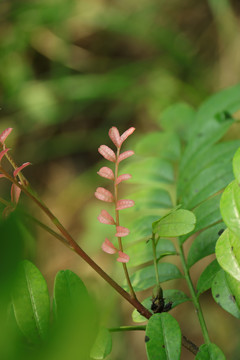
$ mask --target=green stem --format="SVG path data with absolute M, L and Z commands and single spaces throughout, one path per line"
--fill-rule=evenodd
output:
M 146 329 L 146 325 L 141 325 L 143 326 L 124 326 L 107 329 L 111 332 L 115 332 L 128 331 L 133 331 L 138 330 L 145 331 Z
M 187 267 L 183 249 L 183 247 L 179 239 L 179 242 L 180 256 L 185 276 L 190 292 L 197 314 L 202 331 L 204 340 L 207 345 L 211 344 L 210 343 L 210 340 L 208 332 L 205 321 L 203 315 L 201 307 L 195 292 L 191 278 Z
M 154 265 L 156 280 L 157 285 L 161 284 L 160 283 L 158 269 L 157 261 L 156 248 L 156 244 L 155 235 L 156 234 L 152 233 L 152 238 L 151 238 L 153 253 L 153 257 Z

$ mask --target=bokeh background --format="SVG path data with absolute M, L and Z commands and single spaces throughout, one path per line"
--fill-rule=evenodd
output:
M 163 112 L 170 105 L 177 102 L 185 102 L 196 108 L 209 94 L 240 82 L 240 0 L 168 0 L 69 0 L 13 1 L 1 0 L 0 5 L 0 132 L 7 127 L 15 128 L 9 142 L 16 160 L 20 163 L 30 161 L 33 165 L 25 170 L 26 175 L 43 199 L 84 248 L 103 266 L 118 277 L 120 269 L 112 269 L 113 263 L 107 261 L 99 249 L 102 239 L 96 227 L 99 208 L 93 196 L 96 187 L 101 181 L 97 178 L 96 171 L 100 157 L 96 150 L 101 143 L 109 144 L 106 133 L 111 126 L 117 126 L 121 132 L 131 126 L 135 126 L 139 135 L 157 128 Z M 131 309 L 118 301 L 112 291 L 79 259 L 59 243 L 41 230 L 35 229 L 28 256 L 37 263 L 47 280 L 51 292 L 55 275 L 58 270 L 69 268 L 77 273 L 88 283 L 91 290 L 102 305 L 102 318 L 113 327 L 128 322 Z M 207 318 L 210 313 L 212 319 L 208 324 L 217 344 L 223 343 L 229 359 L 237 359 L 236 347 L 239 339 L 239 329 L 234 319 L 219 308 L 214 312 L 210 297 L 205 297 Z M 128 360 L 145 359 L 143 335 L 133 334 L 128 337 L 114 335 L 114 352 L 108 359 L 121 360 L 127 356 Z M 185 330 L 197 343 L 201 343 L 195 317 L 188 305 L 182 305 L 182 314 L 176 314 L 184 327 L 186 317 L 190 324 Z M 9 185 L 1 181 L 1 196 L 9 198 Z M 193 359 L 191 355 L 183 352 L 183 359 Z M 27 205 L 37 215 L 37 210 L 31 205 Z M 107 295 L 103 300 L 100 296 L 104 291 Z M 222 323 L 216 330 L 216 322 Z

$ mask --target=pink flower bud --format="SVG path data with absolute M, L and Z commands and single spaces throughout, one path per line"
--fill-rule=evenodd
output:
M 14 128 L 8 128 L 4 130 L 0 135 L 0 141 L 3 145 L 6 139 L 13 129 Z
M 21 170 L 29 165 L 31 165 L 31 163 L 29 162 L 27 162 L 21 165 L 21 166 L 14 170 L 13 175 L 15 178 L 17 175 Z
M 121 201 L 120 199 L 117 203 L 117 206 L 116 210 L 120 210 L 134 206 L 135 204 L 133 200 L 123 199 Z
M 6 149 L 0 152 L 0 161 L 1 161 L 3 157 L 9 150 L 10 149 Z
M 130 257 L 126 254 L 120 251 L 118 251 L 119 257 L 117 259 L 118 262 L 127 263 L 130 259 Z
M 121 183 L 122 181 L 130 179 L 132 176 L 129 174 L 123 174 L 121 175 L 117 178 L 116 183 L 117 184 Z
M 102 250 L 107 253 L 109 254 L 113 254 L 117 252 L 118 251 L 114 245 L 106 238 L 104 242 L 101 247 L 102 247 Z
M 124 237 L 128 235 L 129 235 L 130 232 L 129 229 L 121 226 L 117 226 L 116 228 L 117 232 L 115 235 L 117 237 Z
M 116 146 L 118 149 L 121 146 L 122 142 L 118 129 L 116 127 L 112 127 L 109 131 L 109 136 L 112 141 Z
M 100 220 L 98 221 L 104 224 L 108 224 L 113 225 L 115 224 L 115 222 L 112 216 L 105 210 L 101 210 L 101 212 L 97 219 Z
M 101 176 L 108 179 L 113 180 L 114 180 L 114 174 L 112 170 L 110 168 L 106 167 L 102 167 L 97 173 Z
M 110 161 L 115 162 L 116 160 L 116 156 L 112 149 L 111 150 L 108 146 L 104 145 L 101 145 L 98 149 L 99 153 L 106 159 Z
M 112 202 L 114 201 L 114 197 L 113 197 L 112 193 L 104 188 L 100 187 L 99 186 L 96 190 L 95 195 L 96 198 L 102 201 L 108 202 Z
M 130 128 L 124 132 L 121 136 L 121 142 L 123 143 L 127 138 L 129 136 L 136 130 L 134 129 L 136 128 L 132 127 Z
M 120 162 L 125 159 L 133 155 L 134 155 L 134 151 L 130 150 L 129 150 L 127 151 L 126 151 L 120 154 L 118 158 L 118 162 Z
M 17 204 L 18 203 L 21 192 L 21 190 L 16 184 L 12 184 L 11 189 L 11 202 L 15 204 Z

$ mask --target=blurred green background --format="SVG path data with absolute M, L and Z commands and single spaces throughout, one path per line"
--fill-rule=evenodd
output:
M 108 266 L 99 249 L 102 238 L 95 238 L 92 231 L 92 242 L 84 240 L 82 234 L 89 228 L 94 227 L 99 210 L 93 197 L 95 188 L 100 182 L 94 171 L 100 167 L 96 164 L 100 159 L 97 149 L 101 143 L 107 143 L 107 130 L 114 125 L 122 132 L 130 126 L 136 126 L 138 134 L 156 129 L 163 110 L 175 102 L 186 102 L 196 108 L 209 94 L 240 82 L 240 0 L 167 0 L 75 0 L 7 1 L 1 0 L 0 5 L 0 131 L 12 126 L 14 130 L 7 144 L 13 148 L 14 158 L 20 163 L 30 161 L 34 165 L 23 171 L 44 200 L 78 241 L 104 266 Z M 28 256 L 35 260 L 46 277 L 51 288 L 56 271 L 63 268 L 70 268 L 87 279 L 97 296 L 100 288 L 107 292 L 108 287 L 73 254 L 42 231 L 36 230 L 37 244 L 31 245 Z M 125 344 L 129 350 L 128 359 L 141 359 L 142 349 L 137 350 L 139 340 L 133 337 L 130 342 L 125 339 Z M 110 290 L 104 316 L 111 318 L 110 309 L 114 295 Z M 9 186 L 1 181 L 1 196 L 9 199 Z M 119 355 L 114 355 L 114 360 L 121 360 L 125 356 L 115 343 Z M 128 308 L 123 310 L 124 315 L 130 313 Z M 223 341 L 224 333 L 216 336 Z M 117 322 L 120 315 L 115 313 Z M 185 353 L 184 360 L 189 359 Z M 233 334 L 232 326 L 229 331 Z

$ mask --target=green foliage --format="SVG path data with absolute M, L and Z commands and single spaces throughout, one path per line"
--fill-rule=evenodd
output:
M 197 355 L 195 358 L 195 360 L 226 360 L 226 358 L 223 353 L 219 348 L 218 346 L 212 343 L 208 344 L 204 344 L 201 346 Z
M 105 359 L 107 355 L 108 355 L 111 353 L 112 347 L 112 340 L 111 335 L 108 329 L 104 328 L 101 328 L 98 333 L 97 337 L 91 351 L 91 358 L 98 360 L 99 359 Z
M 146 335 L 145 340 L 148 358 L 149 360 L 153 360 L 157 358 L 160 358 L 164 360 L 179 360 L 181 352 L 181 331 L 177 321 L 168 313 L 164 313 L 160 314 L 156 314 L 151 317 L 147 325 L 146 331 Z

